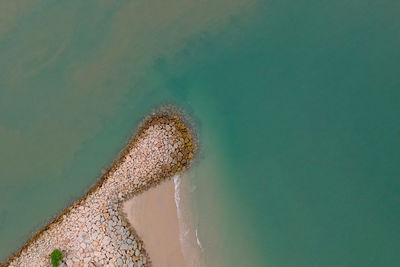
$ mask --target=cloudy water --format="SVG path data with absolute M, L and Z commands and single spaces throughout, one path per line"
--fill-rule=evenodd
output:
M 173 103 L 184 108 L 194 120 L 200 141 L 200 152 L 191 170 L 184 177 L 193 189 L 190 193 L 193 224 L 202 247 L 202 256 L 206 266 L 396 266 L 400 263 L 400 198 L 400 89 L 400 22 L 398 1 L 243 1 L 239 0 L 189 1 L 185 0 L 90 1 L 35 1 L 1 1 L 0 6 L 0 176 L 0 260 L 4 260 L 22 245 L 31 234 L 88 189 L 117 156 L 144 115 L 161 104 Z

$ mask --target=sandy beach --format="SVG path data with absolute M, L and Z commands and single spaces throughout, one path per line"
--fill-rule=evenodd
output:
M 180 175 L 176 175 L 171 179 L 167 180 L 159 185 L 127 201 L 123 205 L 123 211 L 130 225 L 132 225 L 138 235 L 146 245 L 146 249 L 150 256 L 154 266 L 179 266 L 196 267 L 205 266 L 202 256 L 202 250 L 200 242 L 197 237 L 196 226 L 193 220 L 191 205 L 191 184 L 185 174 Z
M 186 266 L 179 238 L 179 224 L 177 210 L 174 197 L 175 192 L 174 185 L 174 181 L 170 179 L 132 199 L 124 203 L 124 210 L 130 223 L 146 245 L 147 252 L 151 255 L 152 262 L 154 266 L 176 266 L 174 267 Z

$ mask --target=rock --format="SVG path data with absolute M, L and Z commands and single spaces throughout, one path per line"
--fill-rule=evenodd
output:
M 10 266 L 41 266 L 48 265 L 48 255 L 55 246 L 66 250 L 65 261 L 67 266 L 141 266 L 148 263 L 142 252 L 142 243 L 135 240 L 128 227 L 122 220 L 119 210 L 120 201 L 131 194 L 139 192 L 150 185 L 163 179 L 160 175 L 170 176 L 182 168 L 188 167 L 194 151 L 191 147 L 193 142 L 176 116 L 174 119 L 153 120 L 143 135 L 137 138 L 124 156 L 118 166 L 108 173 L 102 185 L 87 195 L 87 197 L 64 213 L 60 222 L 42 232 L 35 243 L 29 244 L 27 248 Z
M 110 242 L 110 239 L 107 237 L 102 240 L 102 244 L 103 246 L 107 246 Z

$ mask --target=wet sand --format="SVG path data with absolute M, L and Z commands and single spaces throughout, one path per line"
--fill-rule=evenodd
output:
M 179 237 L 179 223 L 177 210 L 174 197 L 175 191 L 173 179 L 169 179 L 158 186 L 150 189 L 124 203 L 123 209 L 127 216 L 127 218 L 140 237 L 145 242 L 146 249 L 150 256 L 153 266 L 173 266 L 175 267 L 186 266 Z

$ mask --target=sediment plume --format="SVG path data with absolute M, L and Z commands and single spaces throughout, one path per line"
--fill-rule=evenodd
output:
M 142 122 L 135 136 L 129 143 L 119 158 L 99 180 L 96 185 L 89 190 L 85 196 L 66 209 L 43 229 L 38 232 L 16 253 L 3 266 L 51 266 L 50 259 L 51 252 L 55 249 L 61 250 L 63 254 L 63 259 L 60 266 L 151 266 L 151 260 L 145 249 L 145 245 L 135 231 L 129 224 L 122 210 L 122 203 L 126 200 L 189 168 L 197 149 L 197 144 L 195 136 L 181 112 L 175 109 L 168 108 L 159 110 L 153 113 Z

